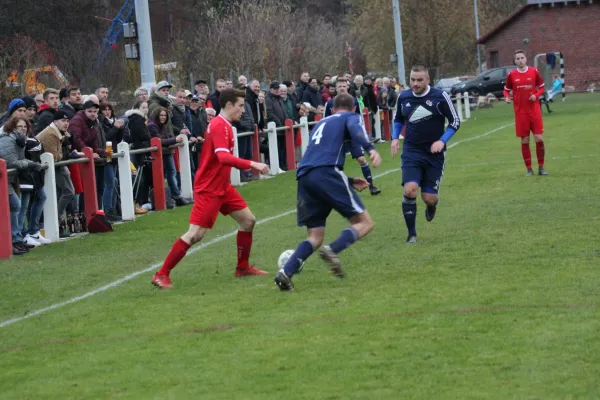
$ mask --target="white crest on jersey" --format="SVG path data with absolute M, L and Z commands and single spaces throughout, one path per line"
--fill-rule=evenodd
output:
M 420 121 L 429 117 L 432 116 L 432 113 L 424 107 L 423 107 L 419 105 L 414 112 L 410 115 L 409 122 L 413 123 L 420 122 Z

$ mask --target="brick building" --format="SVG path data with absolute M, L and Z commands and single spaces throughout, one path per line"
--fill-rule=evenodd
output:
M 564 56 L 565 72 L 565 85 L 574 86 L 576 91 L 585 91 L 590 83 L 600 84 L 600 0 L 528 0 L 528 4 L 519 9 L 500 23 L 497 27 L 480 38 L 476 43 L 485 45 L 485 56 L 488 68 L 509 65 L 513 65 L 513 51 L 519 48 L 526 51 L 529 64 L 533 65 L 535 55 L 551 52 L 562 52 Z

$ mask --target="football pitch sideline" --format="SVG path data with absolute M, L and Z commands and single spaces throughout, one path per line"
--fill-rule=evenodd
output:
M 278 255 L 305 239 L 305 231 L 296 226 L 296 185 L 292 172 L 239 189 L 260 222 L 255 229 L 251 261 L 271 275 L 236 280 L 233 276 L 236 260 L 234 220 L 220 217 L 214 229 L 172 273 L 174 290 L 160 291 L 150 284 L 151 274 L 163 260 L 175 239 L 188 228 L 189 206 L 153 214 L 115 227 L 114 233 L 90 236 L 36 249 L 25 256 L 0 263 L 3 275 L 0 285 L 0 399 L 48 398 L 267 399 L 284 397 L 294 399 L 514 399 L 600 398 L 600 212 L 599 158 L 600 94 L 580 94 L 552 104 L 553 114 L 544 113 L 547 177 L 526 177 L 518 140 L 514 133 L 512 107 L 504 104 L 474 112 L 450 142 L 438 213 L 432 223 L 425 222 L 423 202 L 418 202 L 418 245 L 405 246 L 406 230 L 401 210 L 400 161 L 389 154 L 389 143 L 377 145 L 385 161 L 374 173 L 381 195 L 360 194 L 376 224 L 375 231 L 340 255 L 348 277 L 342 280 L 331 278 L 318 256 L 309 258 L 302 273 L 294 278 L 295 292 L 282 294 L 273 283 Z M 334 239 L 348 224 L 336 214 L 328 222 L 326 242 Z M 347 175 L 361 176 L 356 161 L 346 160 Z M 535 146 L 531 144 L 535 169 Z

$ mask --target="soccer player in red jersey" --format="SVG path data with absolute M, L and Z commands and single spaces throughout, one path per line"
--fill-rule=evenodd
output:
M 539 168 L 539 175 L 548 175 L 544 168 L 544 164 L 545 150 L 543 138 L 543 125 L 541 109 L 539 101 L 540 97 L 544 94 L 544 83 L 537 69 L 533 67 L 527 66 L 527 59 L 523 50 L 516 50 L 514 53 L 514 58 L 517 68 L 509 73 L 507 77 L 504 92 L 505 99 L 507 103 L 513 102 L 514 106 L 516 130 L 516 136 L 521 138 L 521 148 L 522 154 L 527 170 L 527 176 L 533 176 L 530 144 L 530 132 L 533 133 L 536 146 L 536 152 Z M 512 101 L 511 99 L 509 91 L 512 91 Z
M 226 89 L 221 92 L 220 100 L 221 112 L 210 123 L 206 134 L 194 183 L 194 203 L 191 214 L 189 230 L 175 242 L 162 267 L 152 278 L 152 283 L 160 288 L 171 288 L 170 272 L 185 255 L 190 247 L 201 240 L 207 231 L 213 227 L 219 213 L 232 216 L 240 225 L 237 236 L 238 260 L 235 276 L 265 275 L 267 272 L 259 270 L 248 264 L 252 243 L 252 233 L 255 223 L 255 218 L 242 197 L 230 184 L 230 172 L 232 167 L 242 170 L 254 169 L 262 173 L 268 173 L 268 166 L 262 163 L 241 159 L 233 155 L 234 143 L 232 123 L 240 120 L 244 109 L 245 91 Z

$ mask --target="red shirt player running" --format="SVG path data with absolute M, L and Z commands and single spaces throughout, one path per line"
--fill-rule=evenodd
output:
M 514 60 L 518 68 L 510 72 L 507 77 L 504 92 L 505 99 L 507 103 L 513 102 L 514 106 L 516 130 L 516 136 L 521 138 L 521 146 L 522 154 L 527 170 L 527 176 L 533 176 L 530 144 L 530 132 L 533 133 L 536 145 L 536 152 L 539 168 L 539 175 L 548 175 L 544 168 L 544 163 L 545 149 L 542 135 L 544 130 L 543 125 L 541 109 L 540 98 L 544 93 L 544 83 L 537 69 L 536 68 L 527 66 L 527 60 L 523 50 L 516 50 L 514 54 Z M 512 91 L 512 101 L 511 99 L 509 91 Z
M 245 92 L 232 89 L 226 89 L 221 92 L 220 99 L 221 113 L 210 122 L 206 135 L 194 184 L 194 203 L 190 218 L 190 229 L 175 242 L 162 267 L 152 278 L 152 283 L 161 288 L 171 288 L 170 272 L 185 255 L 190 247 L 201 240 L 207 231 L 213 227 L 219 213 L 232 216 L 240 225 L 237 236 L 238 260 L 235 277 L 268 274 L 249 265 L 249 259 L 252 243 L 252 233 L 255 223 L 255 218 L 242 197 L 229 183 L 231 166 L 242 170 L 254 169 L 262 173 L 268 173 L 268 166 L 262 163 L 241 159 L 232 155 L 234 144 L 232 122 L 239 121 L 244 111 L 244 102 Z

